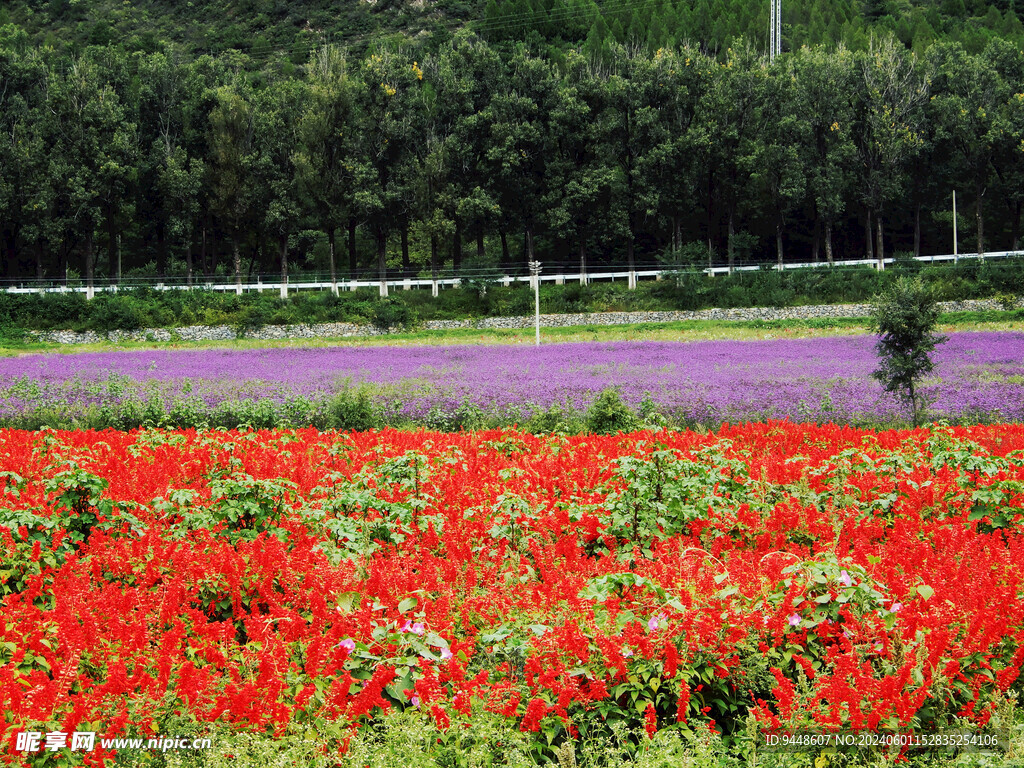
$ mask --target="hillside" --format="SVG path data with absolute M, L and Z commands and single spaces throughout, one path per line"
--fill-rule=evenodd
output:
M 82 0 L 59 0 L 40 6 L 18 0 L 0 12 L 0 271 L 7 280 L 194 279 L 274 273 L 349 278 L 506 272 L 536 260 L 586 273 L 596 266 L 670 265 L 679 268 L 949 253 L 956 236 L 960 251 L 1018 250 L 1024 205 L 1024 40 L 1014 4 L 820 2 L 786 0 L 783 54 L 770 62 L 764 52 L 767 4 L 724 0 L 564 0 L 487 0 L 484 9 L 455 1 L 342 3 L 335 12 L 310 0 L 292 5 L 254 0 L 189 0 L 183 5 Z
M 763 48 L 768 26 L 768 3 L 745 0 L 397 0 L 343 0 L 331 4 L 322 0 L 188 0 L 179 3 L 154 0 L 13 0 L 0 9 L 0 24 L 13 23 L 27 31 L 32 42 L 79 49 L 89 45 L 118 44 L 126 49 L 153 52 L 169 41 L 195 54 L 238 49 L 260 58 L 287 57 L 297 65 L 305 62 L 311 49 L 325 42 L 341 43 L 357 51 L 382 34 L 418 38 L 436 48 L 460 27 L 467 25 L 492 42 L 519 39 L 534 35 L 558 45 L 609 40 L 655 48 L 691 43 L 711 52 L 720 51 L 742 36 Z M 873 32 L 890 31 L 909 48 L 921 53 L 934 41 L 960 42 L 971 53 L 979 53 L 993 36 L 1024 41 L 1024 30 L 1014 0 L 889 0 L 787 0 L 783 4 L 784 51 L 810 45 L 843 43 L 854 50 L 866 47 Z

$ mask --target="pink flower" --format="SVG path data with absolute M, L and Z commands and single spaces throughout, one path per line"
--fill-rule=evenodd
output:
M 346 649 L 350 654 L 354 651 L 355 647 L 355 642 L 351 639 L 345 639 L 338 643 L 336 647 L 341 647 Z
M 443 661 L 452 658 L 453 654 L 448 647 L 443 647 L 440 652 L 440 657 Z
M 845 586 L 849 588 L 852 584 L 852 579 L 849 574 L 846 570 L 842 570 L 839 577 L 839 582 Z
M 621 650 L 622 656 L 628 658 L 634 655 L 632 650 L 627 646 L 623 646 Z
M 789 626 L 797 627 L 801 622 L 801 618 L 798 614 L 794 613 L 789 617 L 788 622 Z
M 401 632 L 411 632 L 417 635 L 423 635 L 425 631 L 425 625 L 421 622 L 412 623 L 411 621 L 407 620 L 401 628 Z

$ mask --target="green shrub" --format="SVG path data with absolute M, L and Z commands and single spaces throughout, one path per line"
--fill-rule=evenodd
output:
M 628 431 L 637 427 L 638 421 L 634 414 L 622 400 L 618 391 L 612 387 L 603 391 L 591 406 L 586 415 L 586 425 L 588 431 L 600 434 L 612 434 L 618 432 Z
M 383 426 L 383 420 L 380 407 L 365 386 L 353 389 L 349 388 L 343 389 L 330 398 L 327 406 L 326 423 L 329 428 L 345 431 L 365 431 Z
M 371 323 L 378 331 L 387 332 L 393 329 L 410 329 L 415 325 L 417 320 L 414 312 L 409 305 L 398 299 L 392 298 L 386 298 L 381 300 L 373 307 L 370 318 Z
M 98 295 L 88 308 L 90 325 L 93 330 L 104 332 L 116 330 L 125 330 L 130 331 L 139 329 L 144 326 L 145 316 L 132 298 L 127 296 L 109 295 Z
M 575 434 L 584 431 L 585 426 L 577 415 L 558 404 L 553 404 L 545 410 L 535 412 L 526 422 L 523 426 L 524 430 L 534 434 L 547 434 L 556 433 Z
M 450 432 L 462 430 L 475 430 L 483 428 L 485 419 L 482 409 L 473 402 L 467 400 L 459 403 L 453 408 L 449 409 L 442 405 L 435 406 L 426 416 L 426 426 L 430 429 Z
M 871 375 L 881 382 L 887 391 L 895 394 L 910 406 L 913 424 L 915 428 L 925 403 L 917 386 L 922 376 L 932 371 L 934 366 L 930 357 L 936 346 L 946 340 L 933 332 L 939 316 L 933 291 L 918 278 L 901 277 L 876 299 L 872 312 L 872 330 L 880 337 L 876 348 L 879 358 L 879 368 Z
M 87 314 L 87 301 L 82 293 L 48 293 L 41 296 L 26 296 L 25 309 L 21 319 L 27 327 L 46 330 L 73 328 L 83 323 Z

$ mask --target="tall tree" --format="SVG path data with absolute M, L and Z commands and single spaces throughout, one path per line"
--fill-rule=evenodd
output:
M 213 177 L 211 202 L 227 228 L 231 241 L 236 293 L 242 294 L 241 238 L 252 216 L 256 191 L 252 166 L 254 158 L 254 119 L 251 95 L 244 80 L 239 79 L 232 85 L 221 86 L 216 92 L 216 105 L 210 115 L 210 141 Z
M 795 82 L 797 113 L 809 131 L 806 152 L 807 183 L 814 205 L 814 213 L 822 233 L 826 259 L 831 264 L 834 260 L 833 232 L 836 223 L 845 212 L 846 202 L 851 195 L 852 170 L 855 154 L 853 139 L 853 94 L 857 82 L 854 55 L 841 45 L 835 52 L 819 47 L 801 49 L 788 59 Z M 817 252 L 817 238 L 815 238 L 815 256 Z
M 587 249 L 588 241 L 604 216 L 608 215 L 615 176 L 613 169 L 604 162 L 598 143 L 599 133 L 594 119 L 603 112 L 605 91 L 590 62 L 580 53 L 570 50 L 565 63 L 565 74 L 557 94 L 556 103 L 550 114 L 551 152 L 543 207 L 547 214 L 548 224 L 555 232 L 565 232 L 575 237 L 581 285 L 587 283 L 588 260 Z
M 694 129 L 704 76 L 705 57 L 693 48 L 687 47 L 678 52 L 671 49 L 659 49 L 654 56 L 655 89 L 658 97 L 656 106 L 660 128 L 652 145 L 641 157 L 641 172 L 653 187 L 659 213 L 669 229 L 670 253 L 675 259 L 684 243 L 684 222 L 696 218 L 693 212 L 699 207 L 700 201 L 693 191 L 700 188 L 700 136 Z
M 777 264 L 781 270 L 784 263 L 784 228 L 788 217 L 803 200 L 806 188 L 806 151 L 809 135 L 809 127 L 797 108 L 795 81 L 784 64 L 777 64 L 766 69 L 757 81 L 758 103 L 757 113 L 762 117 L 757 124 L 758 128 L 744 154 L 748 172 L 754 185 L 765 195 L 768 203 L 768 216 L 774 223 Z
M 260 225 L 268 237 L 275 243 L 282 284 L 281 292 L 282 298 L 287 298 L 288 271 L 288 247 L 289 235 L 298 229 L 302 206 L 293 156 L 298 137 L 299 116 L 303 114 L 306 88 L 301 81 L 291 79 L 273 83 L 257 94 L 255 137 L 257 157 L 254 170 L 258 185 L 262 192 Z
M 0 255 L 3 277 L 13 277 L 23 270 L 18 257 L 19 246 L 30 238 L 34 220 L 38 220 L 38 214 L 33 213 L 38 203 L 32 199 L 33 193 L 42 183 L 45 157 L 41 127 L 40 101 L 45 74 L 45 64 L 38 52 L 28 47 L 27 34 L 10 26 L 0 31 L 0 52 L 0 80 L 4 85 L 0 90 Z M 36 267 L 41 271 L 41 260 Z
M 937 126 L 937 141 L 951 154 L 955 154 L 961 162 L 964 175 L 973 189 L 974 197 L 976 246 L 979 255 L 985 252 L 983 201 L 993 169 L 993 162 L 1005 132 L 1000 108 L 1010 95 L 1011 89 L 992 64 L 988 55 L 968 55 L 959 44 L 938 44 L 929 49 L 929 62 L 933 71 L 931 111 Z
M 417 61 L 404 53 L 381 47 L 365 59 L 360 70 L 360 87 L 358 94 L 360 109 L 360 176 L 357 180 L 356 205 L 365 215 L 376 242 L 376 264 L 382 295 L 387 296 L 387 241 L 395 223 L 405 219 L 412 204 L 411 195 L 416 180 L 415 143 L 423 139 L 425 104 L 422 90 L 422 70 Z
M 51 69 L 46 99 L 47 106 L 49 173 L 55 207 L 53 212 L 63 223 L 65 248 L 76 242 L 83 242 L 84 275 L 89 296 L 93 290 L 95 271 L 95 233 L 103 218 L 116 215 L 116 206 L 133 174 L 137 160 L 136 145 L 136 124 L 127 119 L 125 105 L 106 78 L 100 62 L 87 55 L 72 61 L 65 71 Z
M 700 104 L 695 132 L 700 136 L 698 144 L 705 148 L 705 177 L 709 211 L 709 229 L 714 225 L 713 200 L 723 207 L 727 228 L 727 257 L 730 271 L 735 267 L 738 216 L 741 202 L 750 196 L 749 156 L 755 137 L 763 134 L 763 101 L 759 99 L 758 80 L 763 77 L 766 63 L 750 49 L 730 50 L 723 65 L 713 67 Z
M 1006 203 L 1009 222 L 1010 248 L 1015 251 L 1019 248 L 1022 205 L 1024 200 L 1024 138 L 1022 134 L 1024 111 L 1024 86 L 1024 55 L 1018 47 L 1001 40 L 993 40 L 986 52 L 988 59 L 1005 82 L 1014 86 L 1009 88 L 1004 100 L 998 107 L 999 134 L 993 164 L 1001 186 L 999 197 Z
M 911 159 L 922 147 L 921 128 L 929 92 L 928 83 L 920 71 L 912 54 L 891 37 L 873 39 L 868 50 L 861 55 L 862 86 L 858 91 L 855 139 L 860 169 L 860 197 L 866 209 L 866 239 L 870 253 L 872 216 L 875 228 L 875 252 L 880 270 L 884 267 L 883 216 L 886 206 L 901 194 L 907 181 L 906 170 Z
M 456 35 L 450 46 L 441 52 L 434 75 L 437 90 L 436 107 L 433 111 L 433 132 L 444 149 L 446 176 L 443 192 L 444 215 L 434 219 L 438 224 L 443 220 L 452 222 L 454 269 L 461 269 L 462 232 L 468 231 L 475 235 L 479 245 L 494 225 L 501 222 L 499 178 L 490 173 L 487 156 L 493 112 L 488 109 L 491 99 L 504 88 L 506 70 L 498 52 L 480 40 L 465 32 Z
M 355 212 L 353 198 L 355 154 L 359 139 L 356 103 L 357 84 L 351 75 L 345 54 L 337 47 L 327 46 L 316 51 L 309 66 L 308 100 L 297 126 L 297 140 L 292 160 L 296 168 L 297 190 L 328 240 L 330 277 L 333 291 L 337 294 L 336 232 Z M 355 263 L 349 263 L 350 277 L 355 277 Z
M 206 150 L 208 117 L 214 106 L 211 99 L 214 89 L 197 63 L 186 63 L 179 54 L 169 50 L 140 58 L 139 141 L 143 153 L 139 173 L 137 210 L 151 226 L 157 245 L 157 272 L 161 277 L 168 271 L 169 241 L 185 256 L 187 280 L 191 283 L 193 270 L 191 242 L 206 195 L 207 177 Z
M 503 227 L 519 227 L 523 233 L 524 262 L 535 261 L 535 235 L 541 220 L 541 203 L 550 155 L 549 148 L 548 116 L 555 97 L 557 82 L 548 63 L 532 54 L 525 45 L 518 45 L 511 56 L 508 77 L 503 88 L 494 94 L 487 108 L 485 117 L 489 130 L 486 154 L 497 202 L 501 210 Z
M 660 143 L 665 127 L 659 118 L 661 97 L 657 92 L 656 74 L 651 59 L 639 51 L 618 46 L 614 50 L 614 69 L 606 82 L 606 105 L 600 124 L 601 140 L 607 154 L 605 159 L 616 171 L 614 218 L 625 238 L 627 268 L 629 272 L 629 287 L 634 289 L 636 264 L 635 249 L 638 232 L 643 220 L 653 214 L 657 208 L 656 188 L 646 170 L 645 155 Z

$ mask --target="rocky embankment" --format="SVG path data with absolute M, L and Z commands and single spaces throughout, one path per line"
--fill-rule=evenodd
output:
M 388 333 L 372 326 L 349 323 L 322 323 L 273 326 L 245 329 L 225 325 L 143 329 L 132 331 L 112 331 L 108 333 L 63 331 L 29 331 L 30 338 L 50 343 L 81 344 L 109 341 L 212 341 L 242 338 L 264 340 L 311 338 L 335 338 L 384 335 Z M 748 321 L 868 317 L 870 304 L 843 304 L 790 307 L 786 308 L 761 307 L 688 311 L 617 312 L 540 315 L 541 327 L 562 327 L 676 322 L 690 320 L 717 320 Z M 520 329 L 533 327 L 534 316 L 515 316 L 460 320 L 426 321 L 420 327 L 430 330 L 466 329 Z M 939 303 L 942 311 L 972 311 L 1001 309 L 999 302 L 991 299 Z

